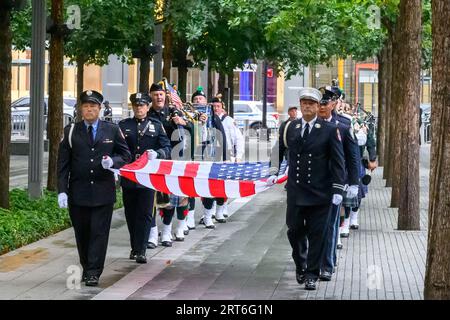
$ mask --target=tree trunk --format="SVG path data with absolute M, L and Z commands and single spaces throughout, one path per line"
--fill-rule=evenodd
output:
M 232 118 L 234 114 L 234 106 L 233 102 L 234 98 L 234 72 L 232 71 L 231 70 L 228 74 L 228 79 L 229 97 L 230 97 L 228 103 L 228 113 Z
M 63 36 L 59 33 L 53 33 L 51 36 L 49 52 L 49 87 L 48 112 L 48 129 L 47 134 L 49 141 L 49 155 L 48 170 L 47 189 L 51 191 L 56 191 L 57 187 L 57 161 L 59 145 L 63 132 L 63 79 L 64 57 Z M 59 26 L 63 24 L 63 1 L 57 0 L 52 0 L 51 15 L 55 24 Z
M 218 86 L 218 92 L 216 93 L 221 93 L 223 95 L 225 94 L 225 90 L 226 74 L 224 73 L 219 73 Z M 224 96 L 223 98 L 225 98 Z
M 422 5 L 421 0 L 404 0 L 400 2 L 399 29 L 401 33 L 402 45 L 400 51 L 400 74 L 402 78 L 401 85 L 401 91 L 399 91 L 399 114 L 401 136 L 400 151 L 401 161 L 399 161 L 400 173 L 399 186 L 398 184 L 399 194 L 398 230 L 420 230 L 419 180 L 419 115 L 420 97 L 421 49 L 421 27 Z
M 212 69 L 210 64 L 208 62 L 208 90 L 207 95 L 208 97 L 212 97 L 214 93 L 213 94 L 214 88 L 214 72 Z M 220 92 L 219 90 L 218 93 Z M 223 95 L 223 92 L 222 93 Z
M 12 37 L 10 27 L 10 10 L 0 8 L 0 208 L 9 208 L 9 187 L 10 165 L 10 153 L 11 131 L 11 65 L 12 57 L 11 53 L 12 43 L 11 45 Z
M 139 78 L 139 92 L 143 93 L 148 92 L 150 87 L 149 83 L 150 69 L 150 57 L 148 56 L 142 56 L 140 59 L 140 68 L 139 73 L 140 71 Z
M 392 79 L 392 66 L 393 62 L 392 51 L 392 41 L 390 36 L 387 41 L 387 55 L 385 63 L 386 67 L 385 71 L 386 73 L 384 76 L 386 80 L 385 89 L 386 94 L 384 115 L 385 135 L 384 139 L 385 139 L 384 155 L 384 159 L 383 178 L 387 179 L 389 168 L 391 162 L 389 158 L 389 143 L 391 119 L 391 105 L 392 97 L 391 99 Z
M 450 104 L 450 21 L 450 2 L 446 0 L 432 0 L 432 34 L 433 38 L 432 95 L 432 103 L 433 107 L 432 118 L 431 164 L 430 177 L 428 242 L 427 261 L 425 279 L 424 298 L 450 300 L 450 212 L 449 208 L 450 200 L 450 155 Z
M 180 97 L 182 101 L 186 101 L 187 85 L 188 62 L 186 59 L 187 55 L 188 45 L 185 39 L 178 38 L 176 52 L 175 51 L 176 57 L 177 62 L 178 60 L 178 89 L 180 92 Z M 194 92 L 197 88 L 193 88 Z
M 77 122 L 81 121 L 82 120 L 80 106 L 81 106 L 80 101 L 80 96 L 84 89 L 84 66 L 85 60 L 83 57 L 79 56 L 76 60 L 77 66 L 77 113 L 76 111 L 77 116 L 75 120 Z
M 386 108 L 386 83 L 387 53 L 387 46 L 386 43 L 378 57 L 379 69 L 379 73 L 378 77 L 379 81 L 378 92 L 378 115 L 377 146 L 378 160 L 379 166 L 384 166 L 384 158 L 385 150 L 384 152 L 385 143 L 385 120 L 386 116 L 385 112 Z
M 171 77 L 170 73 L 172 64 L 172 44 L 173 40 L 172 33 L 172 28 L 170 23 L 164 31 L 164 35 L 163 39 L 164 39 L 163 60 L 163 77 L 165 77 L 169 82 L 171 81 Z
M 405 81 L 404 77 L 401 73 L 400 68 L 401 59 L 400 54 L 402 44 L 398 42 L 401 27 L 397 27 L 393 48 L 393 67 L 392 71 L 393 75 L 391 88 L 392 98 L 390 110 L 391 119 L 390 132 L 390 163 L 387 184 L 388 185 L 392 186 L 391 203 L 391 208 L 398 208 L 400 195 L 399 191 L 400 169 L 400 161 L 405 161 L 405 159 L 401 159 L 400 154 L 400 142 L 398 137 L 400 136 L 401 122 L 400 112 L 406 112 L 405 110 L 406 106 L 399 105 L 401 104 L 400 97 L 403 91 L 403 85 L 402 81 Z

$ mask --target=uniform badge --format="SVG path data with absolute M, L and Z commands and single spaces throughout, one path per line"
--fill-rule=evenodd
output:
M 339 141 L 342 141 L 340 133 L 340 131 L 337 127 L 337 137 Z
M 136 95 L 136 99 L 141 99 L 141 95 L 142 97 L 141 93 L 137 93 Z
M 295 128 L 297 129 L 301 127 L 301 124 L 297 124 Z
M 318 123 L 316 123 L 314 127 L 318 129 L 322 128 L 320 127 L 322 126 Z
M 93 95 L 92 94 L 92 92 L 93 91 L 90 90 L 86 91 L 86 95 L 89 96 Z

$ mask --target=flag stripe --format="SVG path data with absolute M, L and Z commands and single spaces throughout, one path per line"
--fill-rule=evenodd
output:
M 164 175 L 155 174 L 151 174 L 150 177 L 150 181 L 153 186 L 155 186 L 155 189 L 164 193 L 170 194 L 170 190 L 168 188 L 166 184 L 165 177 Z
M 210 179 L 208 182 L 210 191 L 212 197 L 224 197 L 226 196 L 225 191 L 225 181 L 223 180 Z
M 256 193 L 255 184 L 254 182 L 250 181 L 240 181 L 239 184 L 239 192 L 241 197 L 244 197 L 252 195 Z
M 195 186 L 194 179 L 190 177 L 178 177 L 178 179 L 181 191 L 186 195 L 190 197 L 199 197 L 202 195 L 199 195 L 196 191 Z

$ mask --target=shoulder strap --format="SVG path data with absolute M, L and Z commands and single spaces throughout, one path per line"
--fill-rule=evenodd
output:
M 293 122 L 292 121 L 288 121 L 286 124 L 285 129 L 284 127 L 283 137 L 283 141 L 285 148 L 288 148 L 287 141 L 287 133 L 289 125 Z
M 70 147 L 71 149 L 72 147 L 72 136 L 75 124 L 76 123 L 71 123 L 71 126 L 69 131 L 68 140 Z

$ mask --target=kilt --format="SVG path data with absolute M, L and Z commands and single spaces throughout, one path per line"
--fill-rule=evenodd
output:
M 345 190 L 343 194 L 343 198 L 342 205 L 343 207 L 354 208 L 359 206 L 359 201 L 358 196 L 352 198 L 348 198 L 347 196 L 347 192 Z

